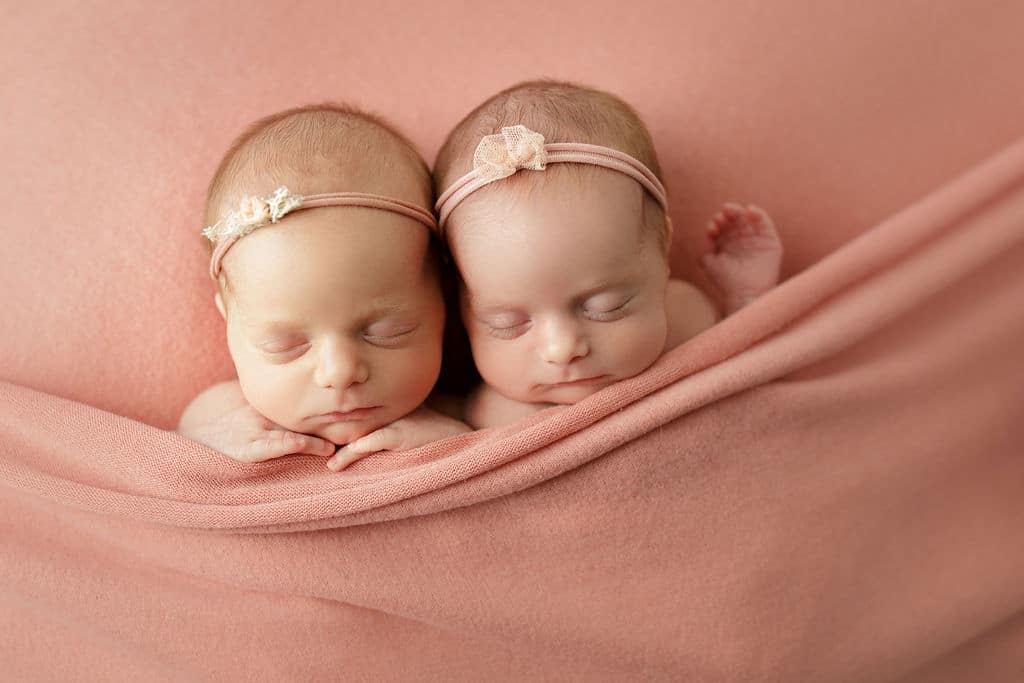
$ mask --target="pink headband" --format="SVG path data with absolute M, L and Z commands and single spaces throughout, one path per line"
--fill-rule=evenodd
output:
M 485 135 L 474 152 L 474 169 L 456 180 L 437 200 L 435 208 L 439 214 L 439 226 L 442 231 L 451 212 L 473 192 L 495 181 L 511 176 L 521 169 L 542 170 L 550 163 L 575 163 L 599 166 L 620 172 L 636 180 L 659 204 L 667 214 L 667 201 L 664 187 L 652 171 L 634 157 L 610 148 L 582 143 L 557 143 L 545 144 L 543 136 L 521 125 L 502 128 L 501 134 Z
M 290 212 L 321 207 L 348 206 L 379 209 L 400 214 L 418 221 L 434 232 L 438 230 L 436 219 L 428 210 L 408 202 L 378 195 L 348 192 L 317 194 L 308 196 L 292 195 L 286 187 L 280 186 L 273 194 L 266 197 L 244 197 L 241 201 L 238 210 L 230 213 L 221 221 L 204 229 L 201 233 L 216 244 L 212 254 L 209 273 L 215 281 L 221 272 L 221 263 L 227 251 L 240 239 L 254 230 L 277 222 Z

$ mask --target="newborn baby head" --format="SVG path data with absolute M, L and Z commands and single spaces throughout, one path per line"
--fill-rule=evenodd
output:
M 670 233 L 658 163 L 648 130 L 629 105 L 607 93 L 570 84 L 543 81 L 519 84 L 488 99 L 455 127 L 440 151 L 434 171 L 443 233 L 461 277 L 461 311 L 482 380 L 507 398 L 528 403 L 573 403 L 616 381 L 633 376 L 650 366 L 664 351 L 667 332 L 665 297 L 669 274 L 667 254 Z M 502 133 L 506 132 L 478 147 L 484 137 Z
M 440 369 L 444 311 L 432 234 L 430 176 L 423 161 L 406 140 L 377 119 L 348 108 L 327 105 L 290 110 L 258 121 L 235 142 L 220 164 L 208 191 L 205 216 L 212 245 L 211 273 L 219 283 L 215 302 L 226 320 L 228 345 L 244 396 L 258 412 L 289 430 L 316 435 L 344 445 L 416 409 L 430 393 Z

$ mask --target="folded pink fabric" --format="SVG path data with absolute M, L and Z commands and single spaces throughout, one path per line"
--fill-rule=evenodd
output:
M 9 14 L 0 91 L 5 207 L 0 236 L 0 570 L 0 678 L 15 680 L 375 680 L 1024 681 L 1022 332 L 1021 150 L 1010 143 L 1024 133 L 1022 3 L 952 0 L 886 3 L 729 1 L 555 3 L 533 0 L 507 5 L 305 2 L 234 4 L 105 2 L 59 13 L 48 3 L 23 4 Z M 786 244 L 784 287 L 671 355 L 641 378 L 564 412 L 405 454 L 373 458 L 338 476 L 303 457 L 252 468 L 232 463 L 165 430 L 197 391 L 232 374 L 198 233 L 204 185 L 233 135 L 250 121 L 285 107 L 339 98 L 388 116 L 430 157 L 452 125 L 484 96 L 517 81 L 544 75 L 580 81 L 622 94 L 649 122 L 661 156 L 676 233 L 674 272 L 693 278 L 703 221 L 726 199 L 762 203 L 777 220 Z M 530 41 L 503 30 L 520 15 L 543 28 Z M 551 26 L 573 26 L 572 40 L 549 39 Z
M 321 459 L 299 457 L 262 465 L 236 464 L 174 434 L 101 410 L 11 384 L 0 385 L 0 641 L 5 674 L 17 679 L 276 680 L 780 680 L 874 681 L 1017 680 L 1024 671 L 1024 457 L 1024 314 L 1024 139 L 860 236 L 742 311 L 665 356 L 650 371 L 570 407 L 539 414 L 526 424 L 469 434 L 406 453 L 370 457 L 340 475 L 325 470 Z

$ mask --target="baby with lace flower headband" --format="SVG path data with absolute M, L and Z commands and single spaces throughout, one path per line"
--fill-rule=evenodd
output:
M 641 373 L 666 351 L 715 323 L 721 315 L 711 298 L 692 284 L 669 278 L 668 251 L 671 235 L 665 192 L 650 134 L 629 105 L 607 93 L 566 83 L 540 81 L 518 84 L 488 99 L 458 124 L 440 150 L 434 171 L 440 227 L 461 278 L 460 304 L 475 363 L 484 382 L 469 398 L 464 412 L 468 423 L 477 428 L 510 422 L 547 406 L 576 402 L 617 381 Z M 721 292 L 724 314 L 729 314 L 778 284 L 782 245 L 768 216 L 758 207 L 726 204 L 707 226 L 712 248 L 701 260 L 704 271 Z
M 440 373 L 445 312 L 433 239 L 437 224 L 429 208 L 433 195 L 426 165 L 408 142 L 380 120 L 344 106 L 323 105 L 285 111 L 257 122 L 235 142 L 220 164 L 207 194 L 205 236 L 211 245 L 210 276 L 217 282 L 216 305 L 226 321 L 228 348 L 239 377 L 204 390 L 184 411 L 177 431 L 241 461 L 255 462 L 298 453 L 330 457 L 328 467 L 337 470 L 372 452 L 410 448 L 468 430 L 466 425 L 423 406 Z

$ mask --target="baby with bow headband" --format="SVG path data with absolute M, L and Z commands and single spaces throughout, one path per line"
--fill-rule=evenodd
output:
M 637 114 L 619 98 L 604 92 L 565 83 L 538 81 L 519 84 L 486 100 L 455 127 L 440 150 L 434 170 L 440 228 L 460 276 L 460 309 L 483 384 L 471 394 L 466 407 L 466 421 L 475 428 L 507 423 L 552 405 L 573 403 L 650 367 L 659 356 L 777 285 L 783 248 L 771 220 L 760 208 L 726 203 L 708 225 L 710 250 L 700 262 L 710 281 L 721 290 L 722 310 L 697 286 L 670 278 L 668 260 L 672 229 L 657 159 L 649 133 Z
M 206 389 L 184 411 L 177 431 L 240 461 L 257 462 L 293 453 L 329 457 L 328 467 L 337 470 L 370 453 L 382 450 L 403 450 L 468 430 L 465 424 L 423 406 L 440 373 L 445 315 L 435 243 L 436 220 L 429 208 L 433 193 L 426 165 L 409 143 L 382 121 L 345 106 L 323 105 L 284 111 L 257 122 L 237 140 L 224 157 L 207 192 L 205 236 L 211 241 L 210 274 L 217 284 L 216 305 L 226 321 L 227 343 L 238 377 Z

